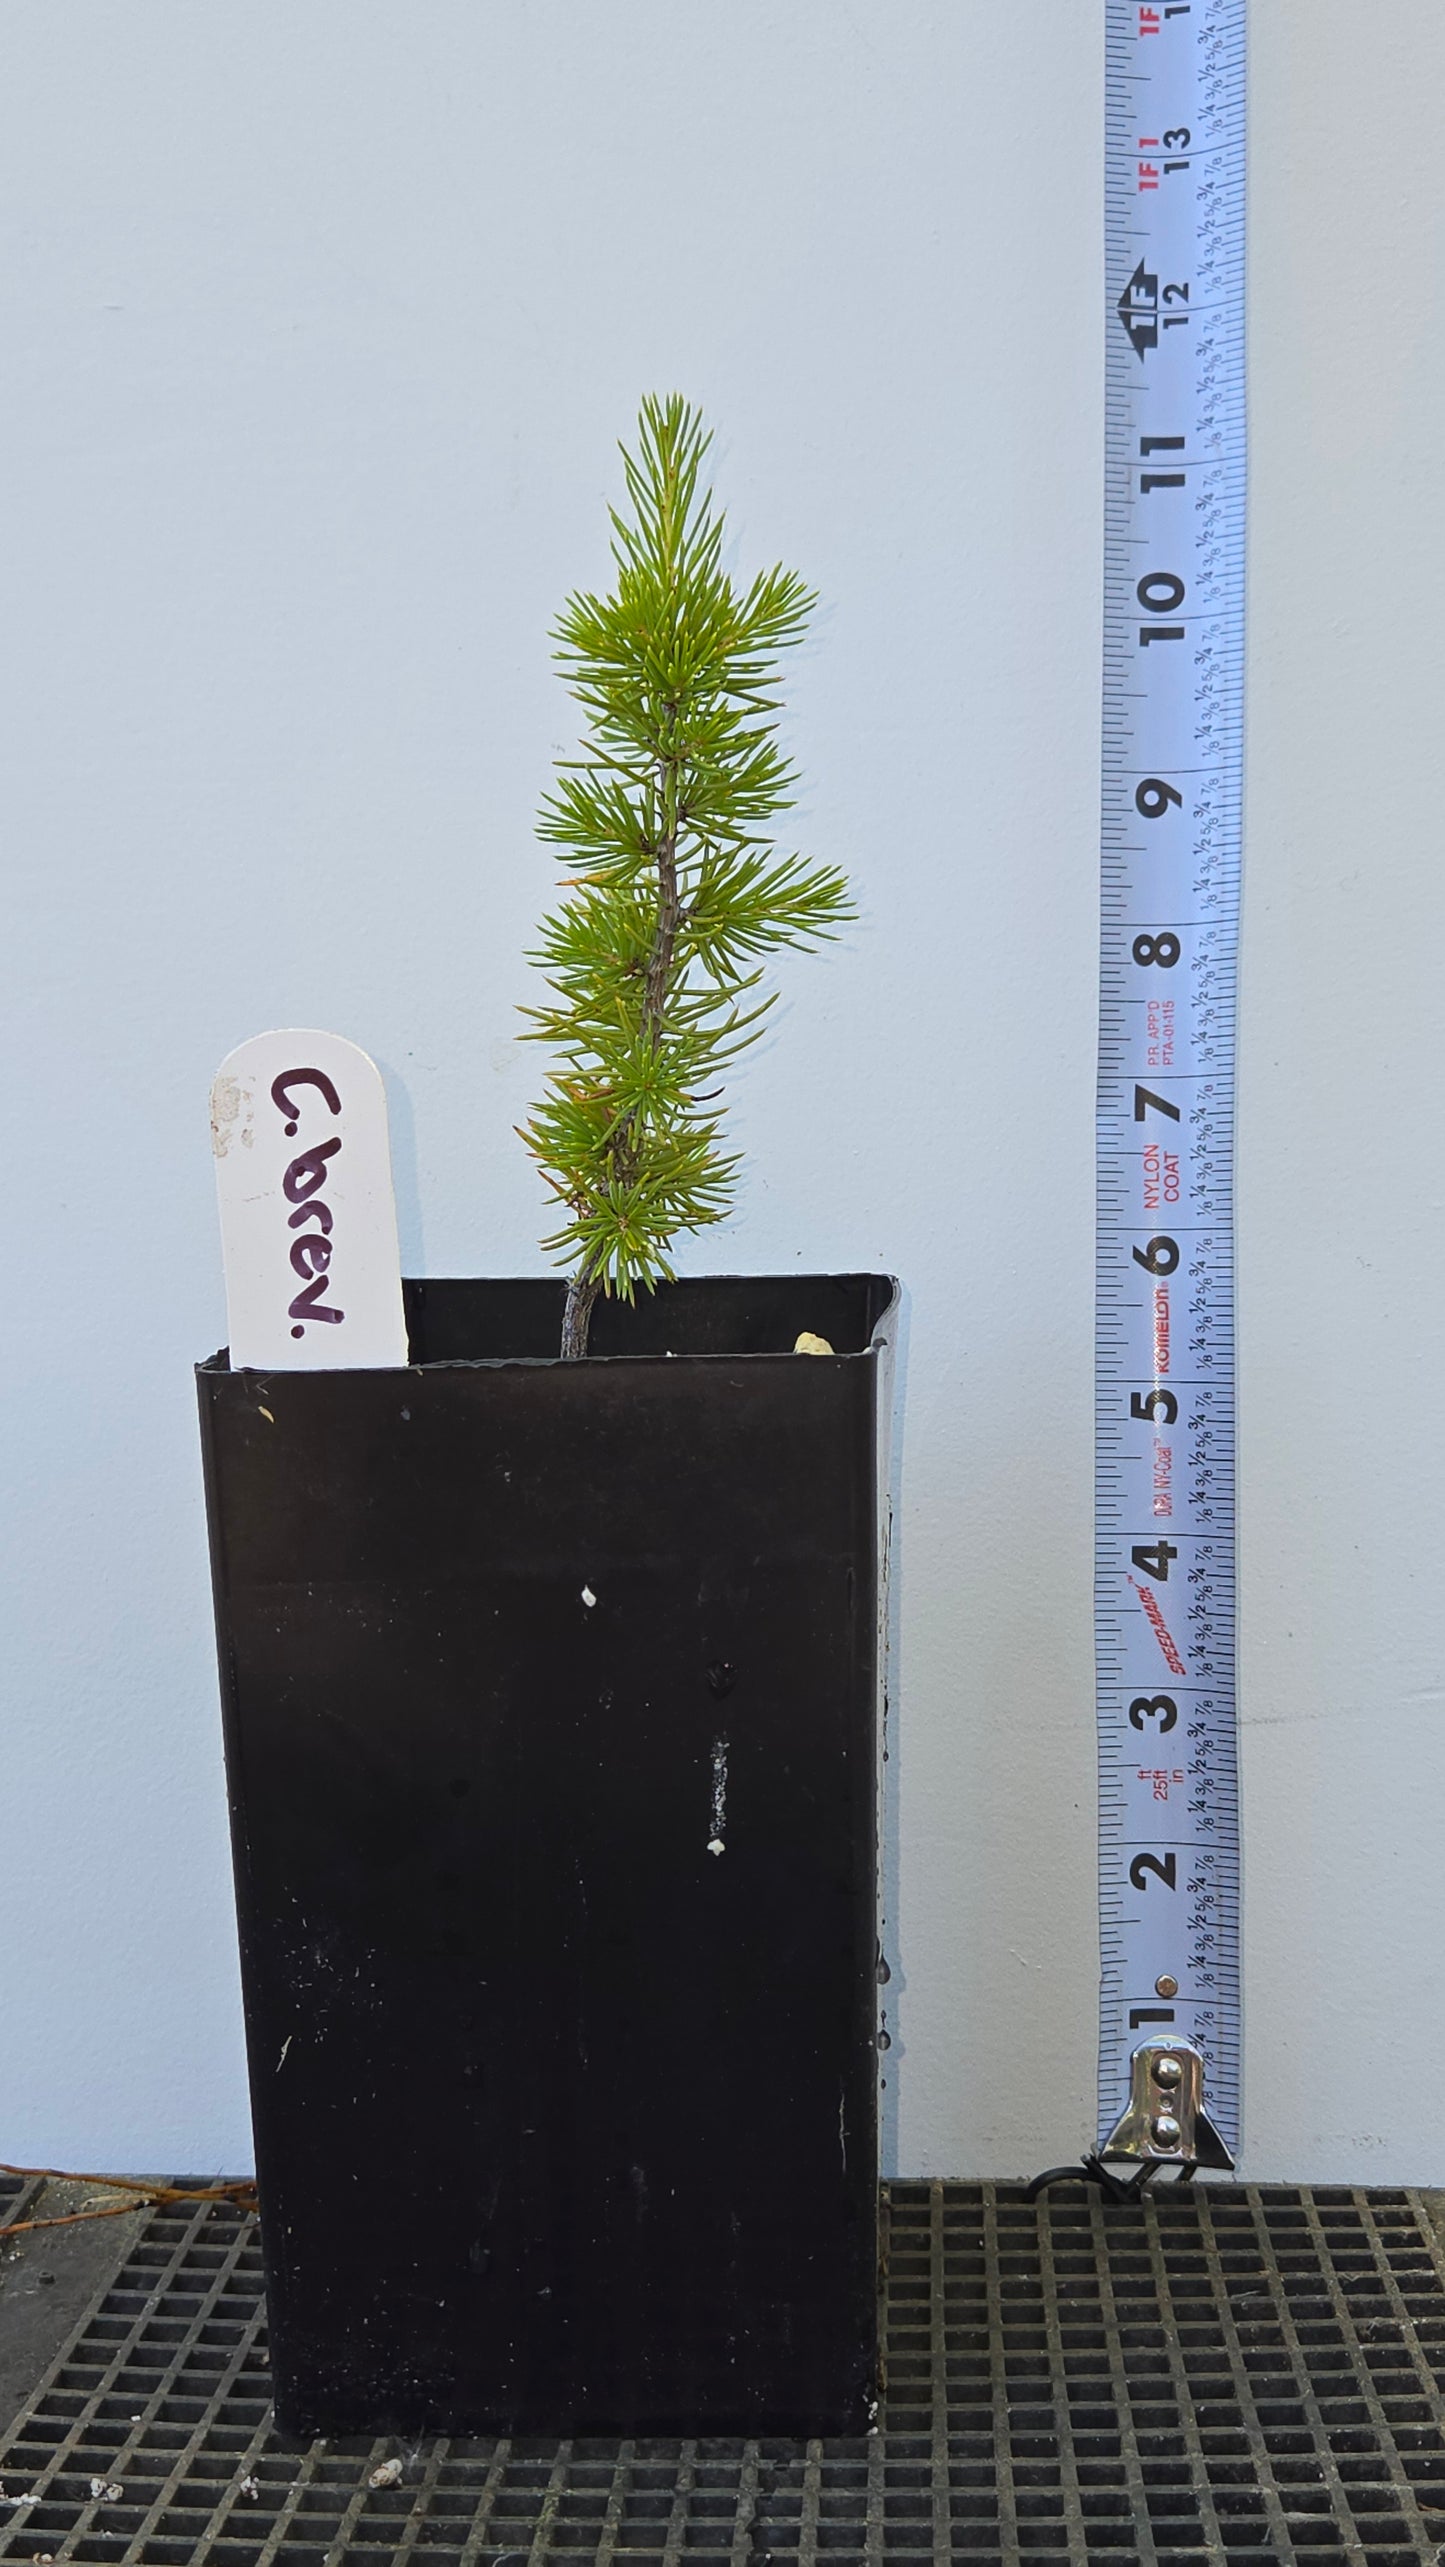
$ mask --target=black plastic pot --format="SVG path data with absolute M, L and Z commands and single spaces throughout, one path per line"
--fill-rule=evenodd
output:
M 589 1361 L 556 1361 L 563 1287 L 542 1281 L 409 1283 L 409 1370 L 232 1374 L 224 1353 L 198 1368 L 277 2418 L 287 2431 L 861 2432 L 876 2362 L 876 1772 L 880 1391 L 897 1293 L 886 1277 L 689 1281 L 596 1313 Z M 832 1342 L 833 1358 L 790 1353 L 804 1328 Z

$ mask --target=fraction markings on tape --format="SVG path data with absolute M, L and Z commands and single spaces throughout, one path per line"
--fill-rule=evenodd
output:
M 1233 1187 L 1234 1008 L 1239 889 L 1244 559 L 1244 0 L 1107 0 L 1107 436 L 1097 1268 L 1096 1621 L 1102 1963 L 1099 2104 L 1101 2142 L 1129 2103 L 1131 2053 L 1149 2039 L 1192 2043 L 1203 2056 L 1205 2108 L 1231 2152 L 1237 2147 L 1239 2099 L 1238 1838 L 1235 1714 Z

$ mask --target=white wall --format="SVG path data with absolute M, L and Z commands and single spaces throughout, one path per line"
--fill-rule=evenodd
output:
M 789 966 L 786 1023 L 737 1084 L 734 1124 L 751 1166 L 736 1224 L 689 1252 L 689 1268 L 894 1266 L 912 1289 L 895 1800 L 894 2161 L 909 2170 L 1024 2172 L 1091 2139 L 1094 1977 L 1090 1407 L 1101 412 L 1101 7 L 1067 0 L 1002 11 L 977 0 L 490 0 L 12 2 L 4 23 L 0 158 L 8 210 L 6 836 L 25 927 L 12 961 L 7 1615 L 0 1883 L 0 2157 L 239 2170 L 248 2147 L 190 1363 L 224 1336 L 204 1097 L 216 1060 L 268 1024 L 334 1024 L 381 1059 L 390 1085 L 406 1264 L 430 1272 L 537 1270 L 541 1192 L 512 1133 L 537 1071 L 511 1038 L 526 945 L 554 877 L 530 818 L 571 722 L 545 633 L 566 588 L 602 577 L 613 446 L 645 389 L 683 388 L 717 425 L 716 476 L 745 568 L 785 556 L 826 601 L 790 683 L 805 844 L 853 871 L 865 917 L 842 953 Z M 1445 2182 L 1445 1864 L 1441 1564 L 1440 765 L 1442 171 L 1428 112 L 1445 91 L 1445 20 L 1434 0 L 1254 0 L 1251 701 L 1240 1172 L 1249 2030 L 1246 2169 L 1254 2175 Z

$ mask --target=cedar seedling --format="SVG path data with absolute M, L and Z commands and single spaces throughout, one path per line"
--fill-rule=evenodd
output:
M 815 598 L 796 574 L 775 566 L 738 591 L 721 566 L 724 523 L 698 479 L 710 441 L 697 412 L 676 396 L 643 402 L 635 455 L 622 448 L 629 516 L 611 510 L 616 581 L 610 596 L 572 595 L 555 627 L 556 660 L 589 724 L 579 757 L 563 761 L 539 815 L 538 837 L 568 849 L 575 869 L 532 957 L 546 973 L 551 1002 L 528 1010 L 528 1038 L 554 1045 L 559 1060 L 522 1135 L 568 1217 L 543 1244 L 569 1268 L 561 1354 L 584 1356 L 594 1300 L 672 1278 L 672 1241 L 721 1219 L 729 1207 L 739 1161 L 724 1150 L 717 1101 L 725 1069 L 757 1037 L 778 993 L 761 988 L 766 960 L 783 947 L 812 947 L 852 917 L 842 873 L 776 850 L 767 825 L 791 805 L 796 775 L 776 746 L 776 653 L 801 641 Z

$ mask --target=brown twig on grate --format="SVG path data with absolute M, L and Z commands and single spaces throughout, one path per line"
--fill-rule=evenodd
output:
M 176 2186 L 52 2168 L 15 2166 L 0 2160 L 0 2175 L 84 2184 L 130 2195 L 126 2200 L 73 2212 L 0 2224 L 0 2239 L 31 2231 L 56 2227 L 179 2203 L 218 2201 L 252 2214 L 258 2211 L 257 2188 L 250 2178 L 202 2187 Z

